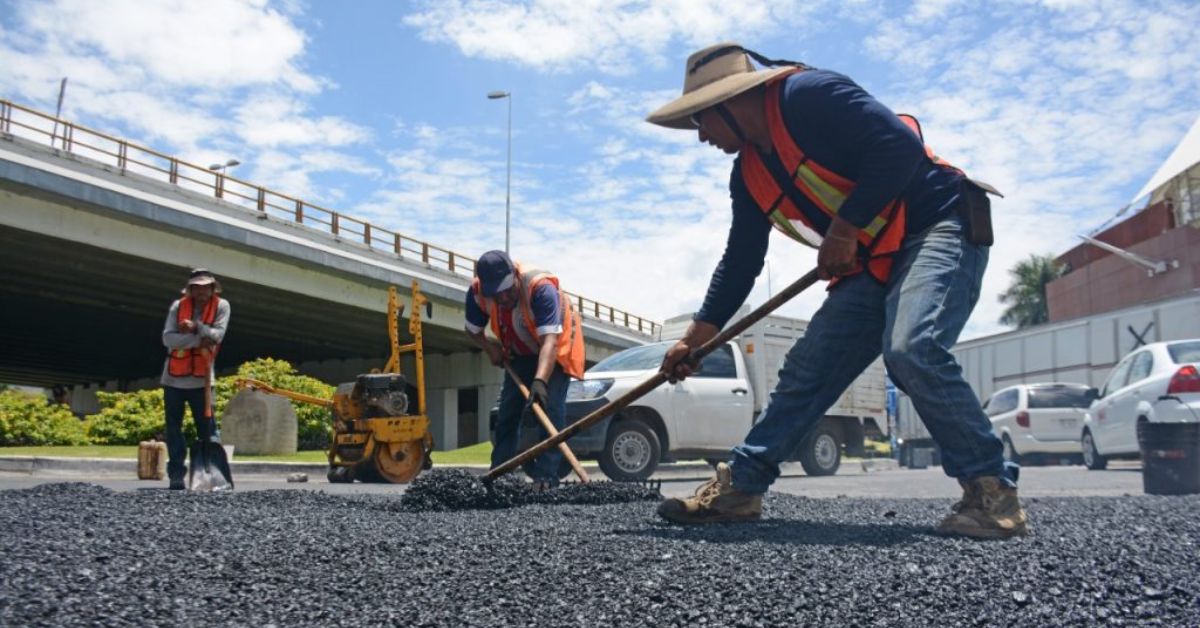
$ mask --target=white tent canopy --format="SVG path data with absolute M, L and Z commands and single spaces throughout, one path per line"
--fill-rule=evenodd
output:
M 1199 116 L 1183 139 L 1156 172 L 1130 202 L 1131 206 L 1135 202 L 1149 194 L 1153 193 L 1179 175 L 1195 165 L 1200 164 L 1200 118 Z

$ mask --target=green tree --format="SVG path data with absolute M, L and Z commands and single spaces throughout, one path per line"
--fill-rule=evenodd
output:
M 1046 285 L 1063 274 L 1063 270 L 1052 255 L 1031 254 L 1008 271 L 1013 280 L 1008 289 L 999 295 L 999 302 L 1008 305 L 999 320 L 1003 324 L 1015 326 L 1019 329 L 1045 323 L 1048 319 L 1048 306 L 1046 296 Z

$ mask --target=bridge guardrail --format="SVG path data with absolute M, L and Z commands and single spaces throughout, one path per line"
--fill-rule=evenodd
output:
M 0 133 L 40 141 L 49 140 L 49 147 L 105 164 L 115 164 L 122 174 L 131 173 L 165 181 L 184 189 L 209 195 L 263 216 L 281 219 L 335 238 L 340 242 L 359 245 L 409 261 L 419 261 L 427 266 L 444 270 L 465 278 L 473 277 L 475 257 L 461 254 L 339 212 L 231 176 L 220 170 L 215 171 L 145 147 L 0 98 Z M 574 293 L 566 292 L 582 317 L 602 321 L 656 338 L 661 324 Z

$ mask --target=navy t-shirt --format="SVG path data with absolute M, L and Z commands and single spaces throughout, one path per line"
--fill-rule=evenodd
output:
M 788 76 L 781 92 L 781 108 L 788 131 L 810 159 L 857 184 L 838 211 L 838 215 L 861 229 L 870 223 L 892 199 L 901 196 L 907 200 L 906 233 L 920 233 L 946 216 L 957 203 L 962 175 L 956 170 L 935 164 L 929 159 L 919 138 L 891 111 L 846 76 L 828 70 L 809 70 Z M 713 275 L 703 305 L 694 318 L 723 327 L 747 297 L 763 267 L 772 225 L 749 193 L 742 178 L 740 155 L 734 162 L 730 183 L 733 216 L 725 251 Z M 775 154 L 762 157 L 768 167 L 779 172 L 784 168 Z M 821 213 L 811 203 L 809 209 Z
M 533 293 L 531 303 L 531 311 L 539 336 L 562 333 L 563 329 L 559 292 L 552 283 L 546 282 L 538 286 Z M 533 355 L 538 353 L 539 346 L 536 338 L 531 337 L 517 303 L 512 309 L 500 312 L 501 344 L 515 355 Z M 476 300 L 474 287 L 470 287 L 467 292 L 465 303 L 466 328 L 473 333 L 481 333 L 489 324 L 490 316 L 480 308 Z

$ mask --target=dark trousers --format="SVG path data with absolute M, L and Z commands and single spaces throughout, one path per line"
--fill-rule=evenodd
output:
M 189 407 L 201 441 L 210 437 L 215 431 L 215 419 L 205 419 L 205 388 L 187 389 L 164 386 L 164 401 L 166 421 L 166 441 L 169 459 L 167 467 L 169 480 L 182 480 L 185 474 L 185 464 L 187 453 L 187 444 L 183 432 L 183 424 L 185 405 Z
M 521 441 L 521 427 L 526 400 L 511 377 L 506 373 L 503 381 L 496 423 L 491 467 L 496 468 L 519 453 L 518 448 Z M 544 409 L 552 424 L 561 431 L 565 425 L 565 404 L 569 378 L 557 364 L 548 382 L 549 407 Z M 562 453 L 556 448 L 552 448 L 523 467 L 527 474 L 535 480 L 557 483 L 559 468 L 562 462 Z M 532 382 L 537 369 L 537 356 L 516 356 L 511 359 L 512 366 L 527 388 Z M 549 436 L 534 418 L 539 441 Z

